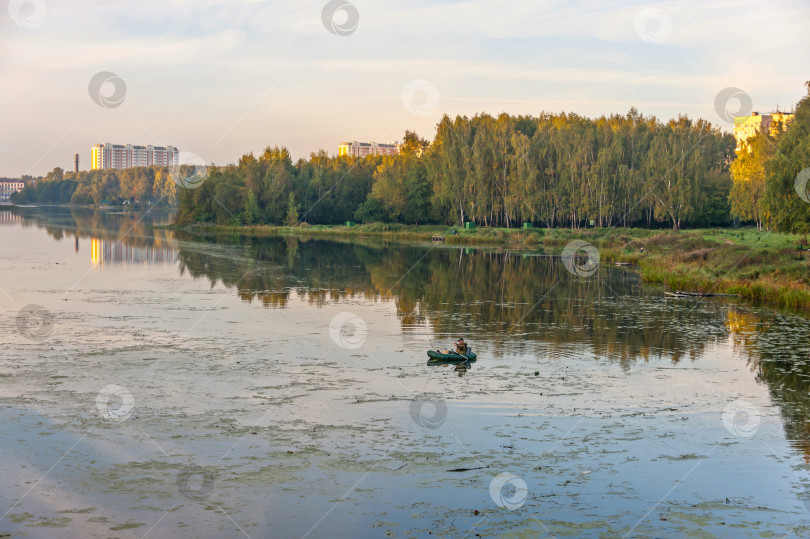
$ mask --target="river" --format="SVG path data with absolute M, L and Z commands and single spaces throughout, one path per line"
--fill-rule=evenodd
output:
M 631 536 L 802 536 L 810 533 L 810 396 L 810 323 L 800 315 L 754 307 L 726 298 L 674 299 L 643 283 L 631 269 L 596 263 L 581 272 L 544 253 L 355 241 L 183 234 L 150 227 L 170 221 L 170 213 L 104 213 L 65 208 L 0 210 L 0 298 L 3 344 L 0 350 L 0 537 L 322 537 Z M 469 342 L 478 360 L 461 366 L 427 364 L 426 350 L 448 348 L 460 336 Z

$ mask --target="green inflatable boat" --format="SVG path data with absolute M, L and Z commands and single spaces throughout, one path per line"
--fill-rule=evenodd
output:
M 428 357 L 432 360 L 449 361 L 475 361 L 477 357 L 475 353 L 469 351 L 463 355 L 457 353 L 449 350 L 428 350 L 427 353 Z

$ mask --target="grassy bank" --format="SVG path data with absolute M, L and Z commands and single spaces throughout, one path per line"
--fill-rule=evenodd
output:
M 763 233 L 748 229 L 744 230 L 712 230 L 658 235 L 648 238 L 647 243 L 650 255 L 640 260 L 641 277 L 647 281 L 664 283 L 669 289 L 734 294 L 754 302 L 810 311 L 810 254 L 805 247 L 800 251 L 798 247 L 803 238 L 787 234 Z
M 602 263 L 629 263 L 638 267 L 642 279 L 648 282 L 661 283 L 671 290 L 721 294 L 734 294 L 749 301 L 800 310 L 810 311 L 810 256 L 805 237 L 773 232 L 760 232 L 753 228 L 734 229 L 700 229 L 681 232 L 616 229 L 586 231 L 578 234 L 567 231 L 545 238 L 544 243 L 563 245 L 570 239 L 581 238 L 598 247 Z
M 488 228 L 466 229 L 443 226 L 415 226 L 374 223 L 351 227 L 318 225 L 302 227 L 280 227 L 270 226 L 236 227 L 204 225 L 182 228 L 189 232 L 218 232 L 260 236 L 285 236 L 335 238 L 369 238 L 405 242 L 430 242 L 433 236 L 442 236 L 446 245 L 461 245 L 502 246 L 512 249 L 525 249 L 558 255 L 572 239 L 583 239 L 599 249 L 601 263 L 628 263 L 637 266 L 644 281 L 661 283 L 672 290 L 735 294 L 751 301 L 810 311 L 810 252 L 798 249 L 804 238 L 800 236 L 770 232 L 760 232 L 752 228 L 726 229 L 704 229 L 683 231 L 610 228 L 573 231 L 569 229 L 516 229 Z
M 538 229 L 525 232 L 517 229 L 488 228 L 468 229 L 431 225 L 422 226 L 380 223 L 372 223 L 353 226 L 319 225 L 311 225 L 294 227 L 261 225 L 257 226 L 194 225 L 180 229 L 189 232 L 211 232 L 234 233 L 242 235 L 265 236 L 285 236 L 339 238 L 373 238 L 391 241 L 412 242 L 431 242 L 433 237 L 440 236 L 444 238 L 444 243 L 455 245 L 500 245 L 519 246 L 527 241 L 526 247 L 538 247 L 538 239 L 543 238 L 543 231 Z
M 468 246 L 501 246 L 517 249 L 542 250 L 551 254 L 559 254 L 568 241 L 577 238 L 585 239 L 597 246 L 613 248 L 633 240 L 651 236 L 661 231 L 642 229 L 593 229 L 573 231 L 569 229 L 547 229 L 539 228 L 527 229 L 482 227 L 473 229 L 434 225 L 411 225 L 380 223 L 372 223 L 353 226 L 325 225 L 311 225 L 294 227 L 261 225 L 255 226 L 236 226 L 200 224 L 183 227 L 160 227 L 188 232 L 221 233 L 256 236 L 286 236 L 332 238 L 368 238 L 404 242 L 431 242 L 433 237 L 442 237 L 445 244 Z

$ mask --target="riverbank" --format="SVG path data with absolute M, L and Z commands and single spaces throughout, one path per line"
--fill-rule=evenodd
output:
M 433 237 L 441 237 L 444 244 L 471 246 L 501 246 L 511 249 L 538 251 L 552 255 L 559 255 L 567 244 L 576 238 L 586 241 L 598 249 L 601 263 L 629 264 L 636 267 L 645 281 L 662 284 L 671 290 L 733 294 L 750 301 L 801 310 L 810 310 L 810 256 L 804 236 L 758 231 L 753 228 L 682 230 L 684 231 L 613 228 L 598 228 L 573 231 L 569 229 L 519 229 L 487 228 L 465 229 L 442 226 L 412 226 L 397 224 L 373 223 L 348 227 L 319 225 L 302 227 L 198 225 L 174 229 L 192 233 L 218 233 L 260 236 L 282 236 L 355 239 L 366 238 L 403 242 L 431 242 Z
M 802 245 L 803 237 L 786 234 L 758 232 L 754 229 L 734 230 L 703 230 L 655 235 L 647 239 L 645 245 L 650 255 L 639 260 L 640 274 L 645 281 L 662 283 L 672 290 L 678 290 L 734 294 L 753 302 L 806 311 L 810 311 L 810 255 L 806 244 Z

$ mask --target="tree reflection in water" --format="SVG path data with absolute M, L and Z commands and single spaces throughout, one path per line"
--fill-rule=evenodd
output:
M 810 459 L 810 427 L 807 422 L 810 379 L 808 356 L 810 332 L 804 319 L 762 311 L 758 314 L 723 300 L 665 301 L 658 290 L 642 286 L 634 273 L 603 267 L 590 279 L 580 279 L 567 272 L 559 259 L 498 251 L 393 245 L 369 241 L 353 242 L 209 235 L 202 245 L 180 250 L 180 270 L 235 289 L 245 302 L 261 301 L 266 308 L 284 308 L 293 294 L 315 306 L 348 299 L 394 302 L 403 330 L 408 331 L 427 323 L 437 335 L 455 335 L 460 330 L 485 342 L 497 357 L 509 350 L 561 358 L 590 354 L 598 360 L 615 361 L 628 370 L 637 361 L 665 360 L 674 363 L 698 360 L 710 344 L 729 338 L 782 408 L 788 437 Z M 774 352 L 791 349 L 788 355 Z

